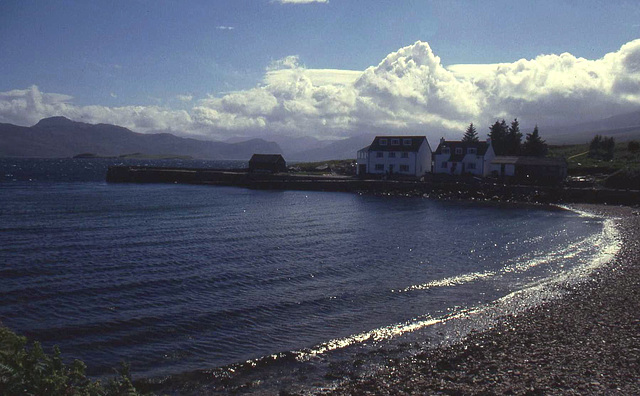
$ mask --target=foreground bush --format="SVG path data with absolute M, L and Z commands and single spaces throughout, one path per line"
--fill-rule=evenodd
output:
M 37 341 L 28 347 L 26 337 L 19 336 L 4 327 L 0 327 L 0 395 L 128 395 L 139 395 L 132 383 L 128 367 L 124 364 L 119 371 L 120 377 L 109 380 L 105 385 L 87 378 L 85 374 L 86 365 L 81 360 L 75 360 L 70 366 L 64 365 L 58 346 L 54 347 L 52 356 L 47 355 Z

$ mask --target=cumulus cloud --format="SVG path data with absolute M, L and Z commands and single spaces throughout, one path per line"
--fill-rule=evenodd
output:
M 295 55 L 271 62 L 261 83 L 252 89 L 227 93 L 219 97 L 212 96 L 196 101 L 189 95 L 177 96 L 181 101 L 193 104 L 189 111 L 179 111 L 157 106 L 129 106 L 123 107 L 75 106 L 70 96 L 40 92 L 37 87 L 0 93 L 0 121 L 29 126 L 45 116 L 62 115 L 87 122 L 107 122 L 125 126 L 137 131 L 171 130 L 217 138 L 228 134 L 259 135 L 269 133 L 326 137 L 346 136 L 369 132 L 426 134 L 432 139 L 453 130 L 460 132 L 471 122 L 488 125 L 497 118 L 518 118 L 522 123 L 548 125 L 563 123 L 567 124 L 605 117 L 638 109 L 640 105 L 640 40 L 635 40 L 598 59 L 592 60 L 576 57 L 568 53 L 543 55 L 510 63 L 444 66 L 427 43 L 417 42 L 388 55 L 378 64 L 361 71 L 322 69 L 307 69 Z
M 157 130 L 173 130 L 178 131 L 187 130 L 192 124 L 191 116 L 188 112 L 168 109 L 157 106 L 126 106 L 122 107 L 92 106 L 79 106 L 72 104 L 72 96 L 40 92 L 38 87 L 34 85 L 24 90 L 16 90 L 0 93 L 0 122 L 11 123 L 28 126 L 36 124 L 40 119 L 53 116 L 64 116 L 70 119 L 90 123 L 108 123 L 123 126 L 139 132 L 145 132 Z

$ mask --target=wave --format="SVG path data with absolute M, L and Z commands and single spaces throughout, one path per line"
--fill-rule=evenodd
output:
M 560 261 L 572 259 L 584 253 L 588 253 L 591 247 L 596 247 L 598 251 L 582 260 L 580 264 L 566 271 L 562 271 L 540 281 L 532 281 L 521 289 L 508 294 L 491 303 L 469 308 L 458 309 L 454 312 L 443 316 L 435 317 L 428 316 L 420 317 L 404 322 L 381 327 L 342 338 L 333 339 L 310 348 L 292 352 L 298 360 L 306 360 L 325 353 L 370 341 L 376 342 L 390 339 L 432 326 L 454 320 L 481 314 L 487 315 L 488 311 L 493 311 L 492 316 L 497 317 L 507 312 L 521 311 L 536 305 L 541 299 L 557 298 L 560 294 L 553 287 L 559 284 L 570 284 L 582 281 L 595 270 L 610 262 L 621 248 L 621 240 L 613 219 L 605 219 L 600 233 L 588 237 L 559 250 L 540 257 L 532 258 L 524 263 L 507 265 L 499 271 L 489 271 L 465 274 L 441 279 L 422 284 L 409 286 L 396 292 L 406 292 L 418 290 L 427 290 L 431 288 L 456 286 L 514 272 L 523 272 L 531 268 L 553 260 Z

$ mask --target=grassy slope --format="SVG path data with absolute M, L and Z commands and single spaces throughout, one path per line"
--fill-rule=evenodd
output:
M 622 169 L 627 169 L 636 170 L 640 169 L 640 152 L 633 153 L 629 151 L 627 141 L 620 143 L 616 143 L 613 161 L 605 161 L 588 157 L 588 144 L 556 146 L 550 146 L 548 156 L 553 157 L 564 157 L 567 159 L 570 171 L 579 172 L 580 169 L 601 169 L 604 174 Z

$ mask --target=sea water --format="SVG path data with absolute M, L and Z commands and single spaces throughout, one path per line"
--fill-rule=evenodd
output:
M 238 188 L 167 184 L 109 184 L 104 181 L 107 166 L 120 161 L 95 159 L 36 160 L 0 160 L 0 323 L 49 347 L 57 343 L 65 356 L 85 360 L 92 375 L 111 374 L 120 361 L 129 361 L 136 376 L 159 376 L 212 368 L 294 350 L 299 356 L 317 355 L 365 341 L 397 337 L 432 324 L 454 312 L 482 307 L 592 262 L 611 241 L 605 221 L 570 211 L 413 198 L 385 197 L 344 193 L 292 191 L 260 191 Z M 219 168 L 239 165 L 235 163 L 180 161 L 132 161 L 136 164 Z

